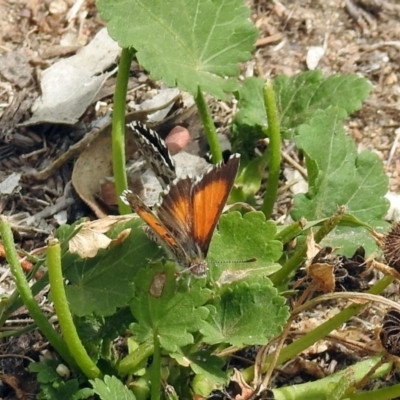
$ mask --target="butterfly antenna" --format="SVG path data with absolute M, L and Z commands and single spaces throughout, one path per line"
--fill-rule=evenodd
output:
M 249 258 L 251 259 L 243 260 L 235 260 L 229 261 L 231 260 L 216 261 L 212 261 L 216 264 L 227 264 L 225 263 L 234 264 L 249 263 L 256 262 L 257 260 L 257 258 Z

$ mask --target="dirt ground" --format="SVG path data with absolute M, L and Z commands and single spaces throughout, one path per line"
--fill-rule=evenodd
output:
M 338 73 L 355 73 L 368 79 L 373 84 L 373 91 L 361 110 L 349 119 L 346 128 L 356 141 L 360 150 L 367 148 L 377 153 L 385 164 L 391 191 L 400 193 L 400 112 L 400 3 L 396 0 L 314 0 L 280 1 L 254 0 L 247 2 L 252 10 L 251 17 L 260 31 L 253 59 L 243 66 L 243 74 L 270 77 L 283 74 L 291 75 L 309 69 L 312 61 L 306 59 L 320 52 L 324 53 L 315 67 L 327 75 Z M 75 54 L 78 49 L 87 44 L 104 25 L 97 15 L 93 1 L 56 0 L 52 1 L 26 0 L 0 0 L 0 183 L 12 173 L 35 174 L 47 167 L 64 152 L 81 138 L 87 125 L 96 118 L 99 112 L 112 102 L 114 78 L 110 78 L 106 86 L 75 127 L 48 124 L 25 127 L 18 125 L 29 119 L 32 102 L 39 96 L 42 72 L 57 61 Z M 62 210 L 62 206 L 51 208 L 63 197 L 69 186 L 74 162 L 73 158 L 55 170 L 51 176 L 40 179 L 22 180 L 19 184 L 21 189 L 9 195 L 0 194 L 0 213 L 16 216 L 13 222 L 17 241 L 21 248 L 30 251 L 42 245 L 49 231 L 58 226 L 50 209 L 56 214 Z M 25 368 L 29 358 L 37 359 L 39 352 L 47 347 L 36 333 L 0 343 L 0 377 L 4 383 L 0 388 L 0 398 L 33 398 L 34 386 L 30 386 Z M 132 69 L 132 86 L 141 85 L 141 89 L 131 93 L 130 98 L 139 101 L 149 97 L 152 89 L 151 84 L 142 72 Z M 90 214 L 88 209 L 75 198 L 76 208 L 69 200 L 63 203 L 70 219 Z M 11 285 L 6 264 L 3 259 L 0 271 L 0 292 L 9 292 Z M 6 327 L 24 326 L 30 320 L 22 311 Z M 311 373 L 304 363 L 296 367 L 297 372 Z M 26 223 L 33 215 L 36 221 L 34 225 Z M 216 107 L 216 119 L 225 120 L 217 114 L 221 108 Z M 348 356 L 338 354 L 337 358 Z

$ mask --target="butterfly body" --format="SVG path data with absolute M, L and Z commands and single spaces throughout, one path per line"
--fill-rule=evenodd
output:
M 196 277 L 201 278 L 207 275 L 208 268 L 206 258 L 213 233 L 233 185 L 239 166 L 239 155 L 233 155 L 226 164 L 211 167 L 201 176 L 196 178 L 188 177 L 181 179 L 175 179 L 167 188 L 163 195 L 160 203 L 153 211 L 145 205 L 139 196 L 128 190 L 123 192 L 121 197 L 143 220 L 147 224 L 150 237 L 165 248 L 168 254 L 172 256 L 184 271 L 188 271 Z

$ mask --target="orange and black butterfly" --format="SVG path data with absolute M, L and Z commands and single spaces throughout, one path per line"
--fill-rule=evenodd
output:
M 140 216 L 150 229 L 151 237 L 165 248 L 168 253 L 173 257 L 184 271 L 189 271 L 196 277 L 201 278 L 206 276 L 208 269 L 206 259 L 212 236 L 231 190 L 239 167 L 239 154 L 232 155 L 227 163 L 222 165 L 212 166 L 201 176 L 196 178 L 188 177 L 174 180 L 169 186 L 163 195 L 160 204 L 156 206 L 154 211 L 147 207 L 139 196 L 128 190 L 124 191 L 121 198 L 127 204 Z

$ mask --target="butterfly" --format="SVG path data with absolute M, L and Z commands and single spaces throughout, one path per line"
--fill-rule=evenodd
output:
M 124 191 L 120 198 L 133 209 L 149 227 L 150 237 L 163 246 L 167 253 L 174 258 L 183 271 L 188 271 L 194 276 L 200 278 L 207 276 L 208 267 L 206 259 L 212 237 L 217 224 L 235 180 L 239 168 L 240 156 L 236 154 L 230 157 L 226 164 L 212 166 L 202 175 L 198 177 L 187 177 L 180 179 L 175 179 L 167 188 L 163 195 L 160 203 L 156 206 L 154 211 L 147 207 L 138 195 L 129 190 Z

